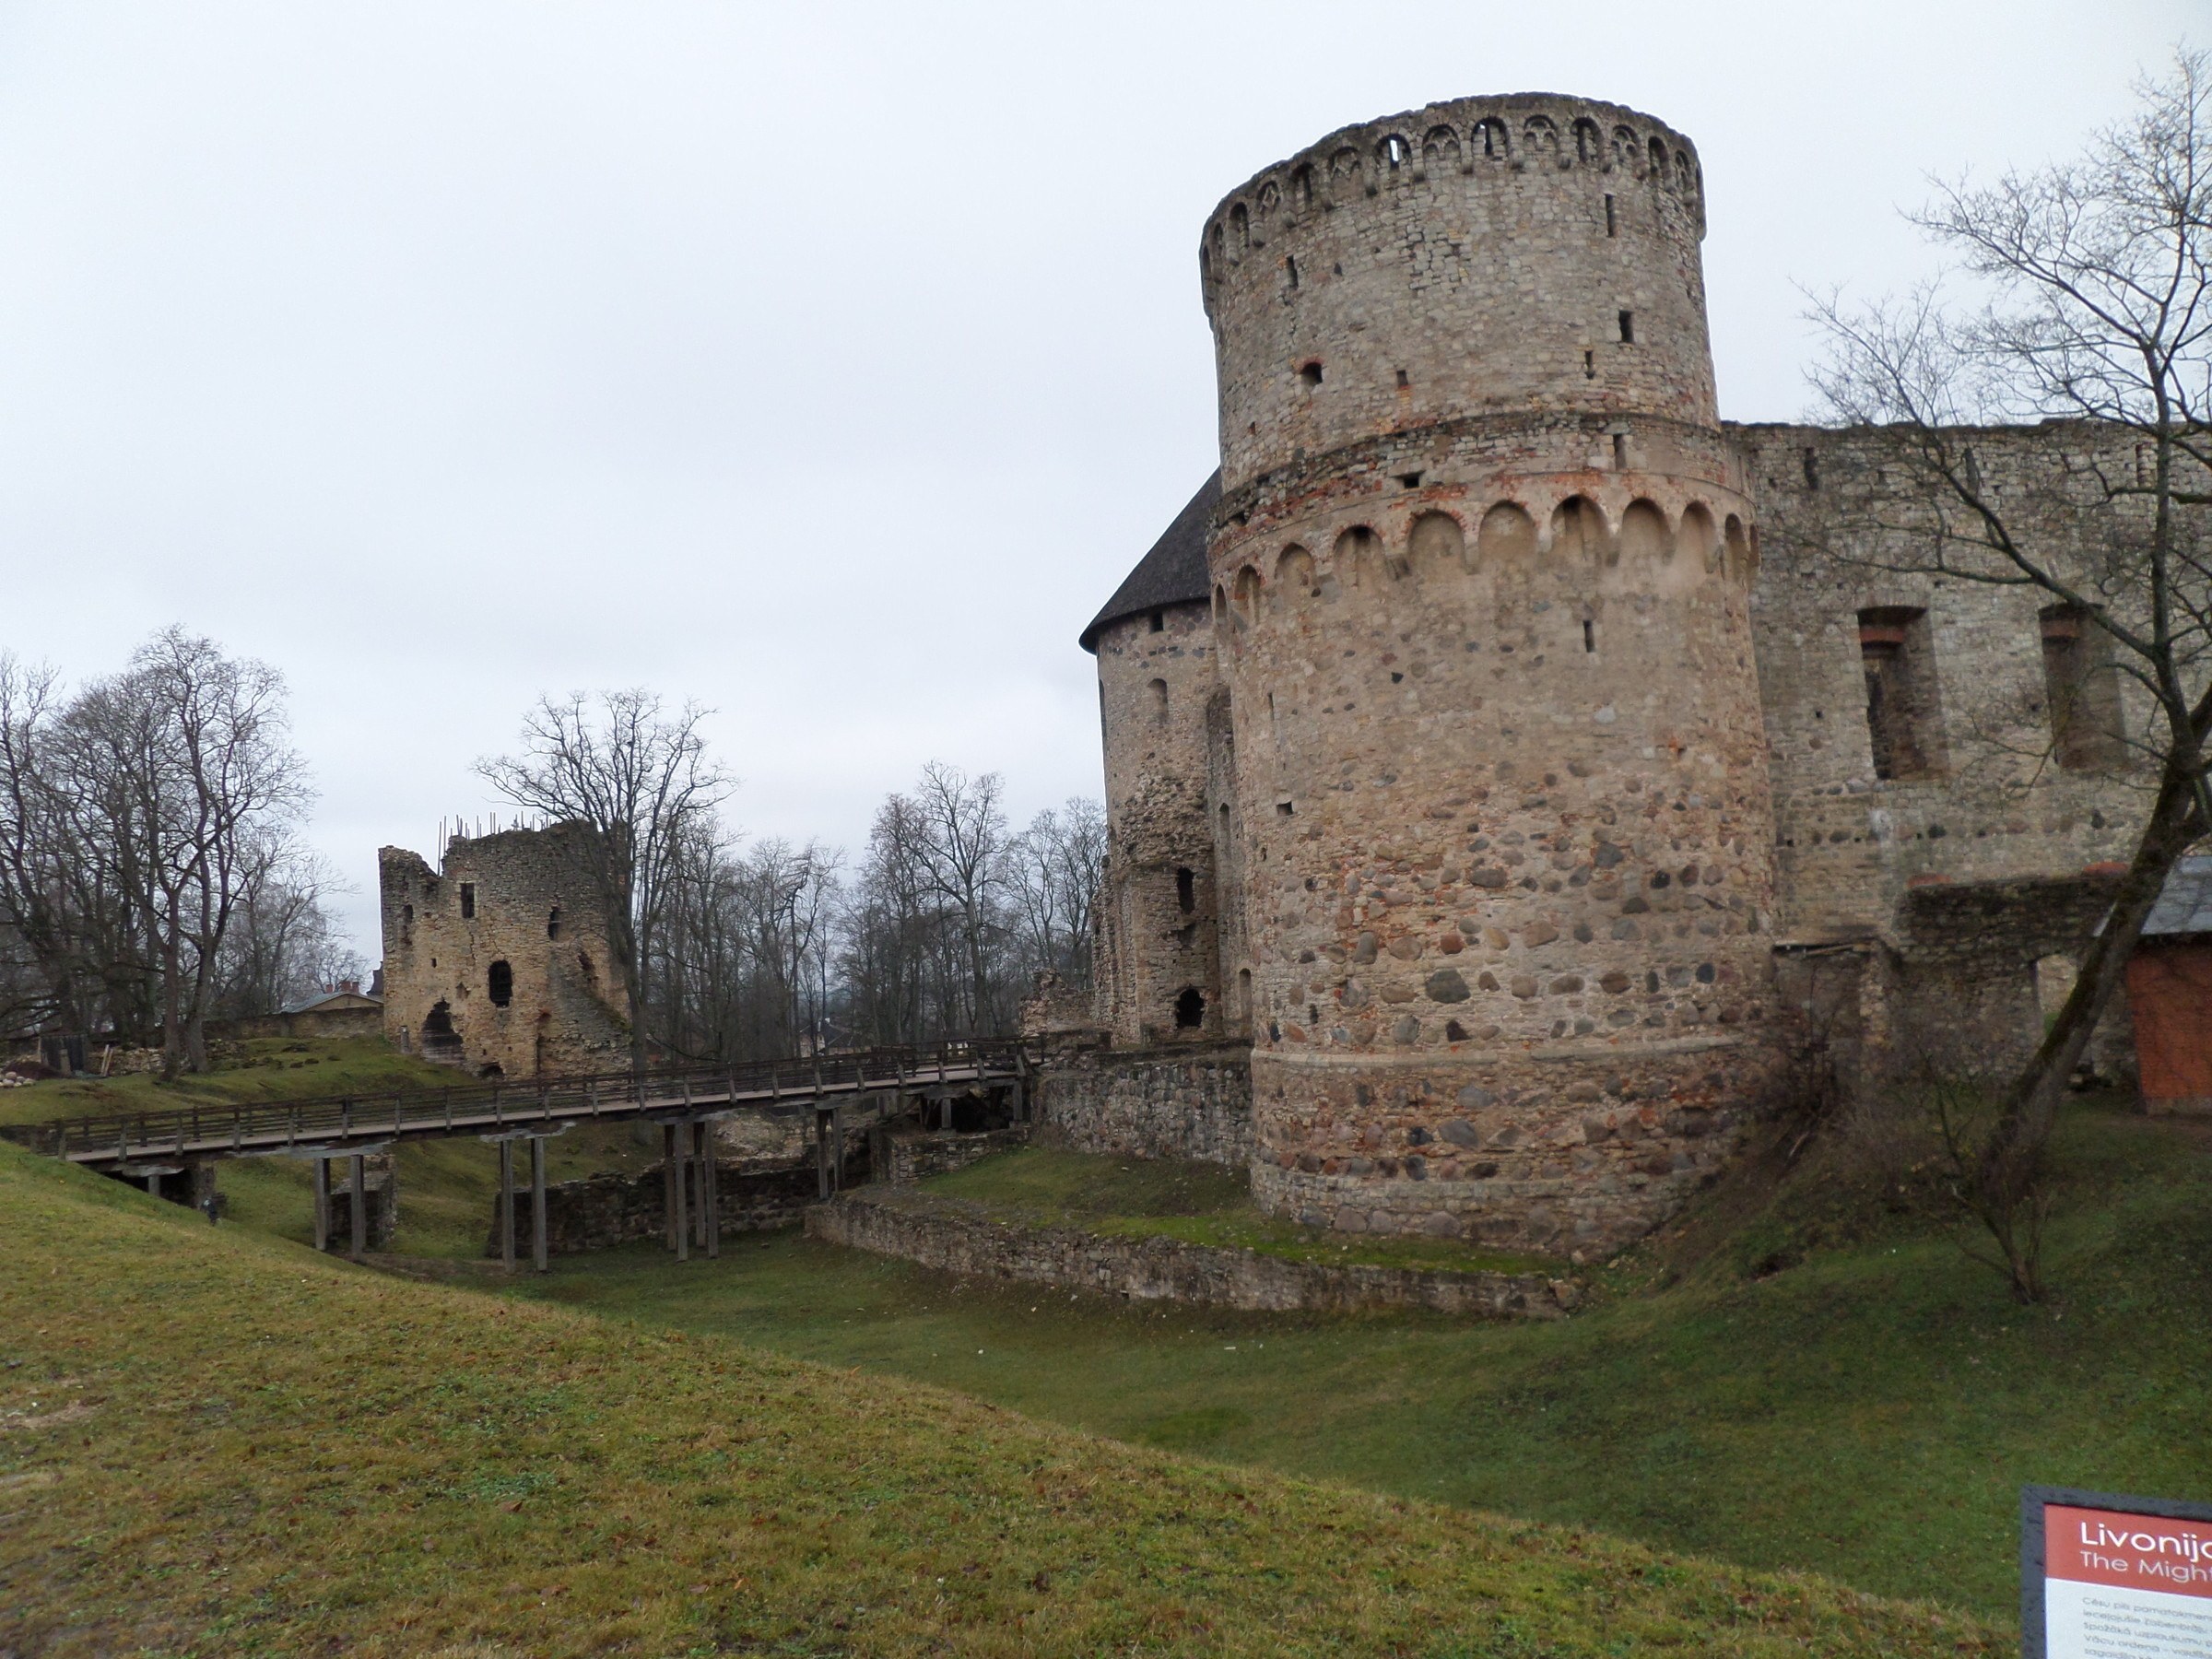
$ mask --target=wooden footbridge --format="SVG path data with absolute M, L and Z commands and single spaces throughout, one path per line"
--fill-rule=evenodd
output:
M 92 1117 L 0 1128 L 0 1138 L 158 1190 L 162 1177 L 232 1157 L 286 1154 L 315 1161 L 317 1248 L 327 1248 L 332 1208 L 331 1161 L 349 1161 L 351 1253 L 366 1251 L 366 1158 L 399 1142 L 472 1135 L 500 1146 L 500 1230 L 507 1265 L 515 1257 L 515 1142 L 530 1143 L 534 1265 L 546 1267 L 545 1140 L 580 1123 L 651 1122 L 663 1129 L 669 1245 L 683 1259 L 696 1241 L 710 1257 L 719 1253 L 720 1217 L 712 1121 L 736 1114 L 810 1122 L 820 1192 L 825 1198 L 841 1183 L 844 1139 L 851 1130 L 901 1116 L 919 1103 L 947 1102 L 959 1096 L 997 1088 L 1011 1091 L 1017 1117 L 1022 1116 L 1030 1067 L 1019 1043 L 1008 1041 L 880 1049 L 733 1065 L 696 1065 L 518 1081 L 492 1080 L 437 1088 Z

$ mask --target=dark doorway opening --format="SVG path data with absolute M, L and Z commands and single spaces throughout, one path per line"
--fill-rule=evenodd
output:
M 1194 987 L 1186 987 L 1179 994 L 1174 1005 L 1175 1028 L 1179 1030 L 1195 1030 L 1202 1027 L 1205 1014 L 1205 1000 L 1202 994 Z

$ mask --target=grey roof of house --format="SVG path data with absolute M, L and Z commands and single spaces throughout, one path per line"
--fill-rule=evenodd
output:
M 2183 856 L 2171 873 L 2143 929 L 2143 936 L 2187 935 L 2212 933 L 2212 856 Z
M 1205 547 L 1212 516 L 1220 498 L 1220 475 L 1218 468 L 1203 484 L 1085 629 L 1078 641 L 1086 651 L 1094 651 L 1097 636 L 1103 628 L 1124 618 L 1175 605 L 1206 602 L 1211 593 Z

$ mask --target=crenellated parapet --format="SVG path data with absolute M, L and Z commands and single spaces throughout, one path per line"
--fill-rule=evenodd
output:
M 1202 289 L 1218 346 L 1225 494 L 1257 476 L 1379 433 L 1511 411 L 1580 411 L 1611 417 L 1659 417 L 1711 427 L 1716 420 L 1700 257 L 1704 218 L 1699 165 L 1687 138 L 1622 106 L 1538 95 L 1462 100 L 1348 128 L 1256 176 L 1210 215 L 1201 242 Z
M 1342 128 L 1248 181 L 1219 202 L 1201 238 L 1200 265 L 1209 313 L 1216 288 L 1273 239 L 1309 218 L 1400 190 L 1457 176 L 1500 182 L 1510 173 L 1575 173 L 1614 183 L 1634 181 L 1680 202 L 1698 240 L 1705 233 L 1701 168 L 1690 140 L 1652 118 L 1620 105 L 1538 93 L 1463 99 Z

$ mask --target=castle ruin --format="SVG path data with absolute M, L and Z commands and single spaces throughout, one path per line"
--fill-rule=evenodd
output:
M 1985 1063 L 2020 1054 L 2040 1031 L 2038 997 L 2093 924 L 2142 812 L 2124 771 L 2124 730 L 2146 716 L 2082 625 L 2026 591 L 1888 575 L 1833 553 L 1851 516 L 1891 485 L 1851 432 L 1720 420 L 1700 265 L 1706 207 L 1695 146 L 1649 115 L 1569 96 L 1461 99 L 1337 132 L 1230 192 L 1205 224 L 1198 269 L 1218 360 L 1220 465 L 1081 636 L 1098 659 L 1111 845 L 1097 915 L 1096 1085 L 1062 1124 L 1078 1144 L 1160 1149 L 1162 1120 L 1241 1150 L 1265 1208 L 1346 1231 L 1423 1232 L 1563 1253 L 1610 1252 L 1659 1222 L 1725 1159 L 1817 1023 L 1846 1072 L 1905 1041 L 1913 1008 L 1943 1010 L 1913 1041 Z M 1244 1108 L 1221 1089 L 1161 1106 L 1180 1043 L 1249 1046 L 1249 1127 L 1232 1135 L 1210 1121 Z M 2111 437 L 2049 426 L 1978 435 L 1980 464 L 2022 479 Z M 2111 528 L 2088 513 L 2044 528 L 2085 548 Z M 1141 1100 L 1148 1123 L 1112 1121 Z
M 480 1076 L 520 1078 L 618 1070 L 627 1065 L 629 1036 L 628 999 L 611 970 L 603 910 L 570 843 L 586 829 L 566 824 L 449 840 L 438 870 L 414 852 L 389 846 L 379 850 L 386 1038 L 401 1050 Z

